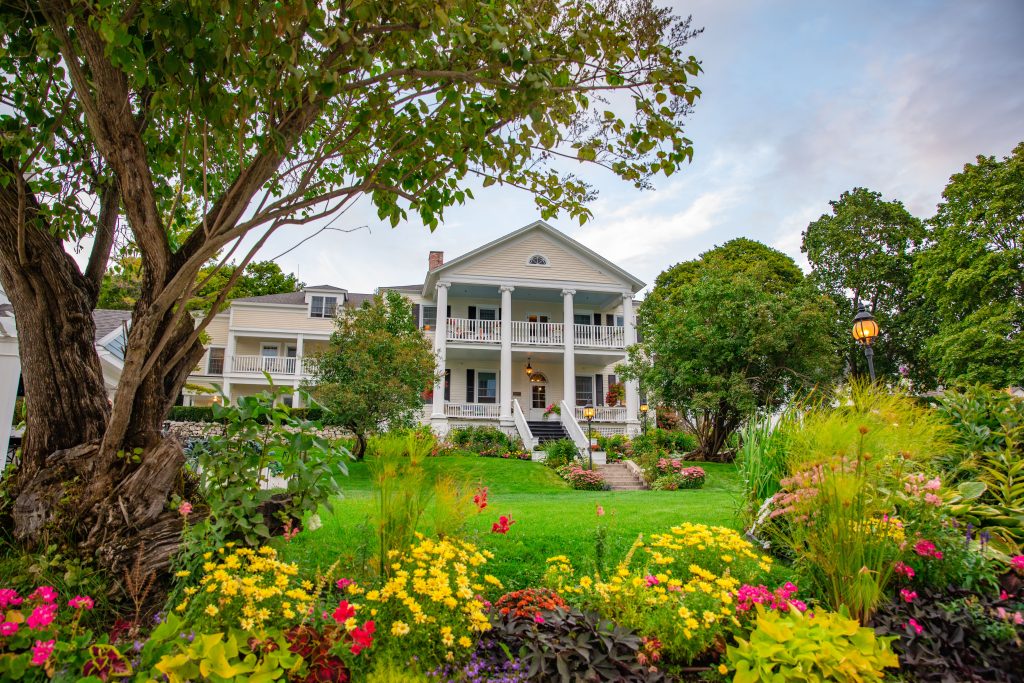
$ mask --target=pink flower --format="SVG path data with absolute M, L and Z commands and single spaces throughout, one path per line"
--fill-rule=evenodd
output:
M 596 515 L 599 517 L 604 516 L 605 512 L 603 507 L 599 503 L 596 508 Z
M 894 573 L 905 576 L 906 578 L 911 579 L 915 576 L 915 572 L 913 568 L 906 564 L 902 562 L 896 562 L 894 566 Z
M 46 603 L 54 603 L 57 598 L 57 593 L 54 588 L 47 586 L 39 586 L 29 597 L 30 600 L 39 598 Z
M 90 610 L 94 608 L 94 603 L 91 597 L 87 596 L 76 596 L 68 601 L 68 606 L 77 609 L 83 609 Z
M 1010 563 L 1011 567 L 1015 570 L 1019 572 L 1024 572 L 1024 555 L 1018 555 L 1011 558 Z
M 26 621 L 30 629 L 35 630 L 40 630 L 46 627 L 54 620 L 57 610 L 57 606 L 52 604 L 42 604 L 35 608 Z
M 545 623 L 545 620 L 539 613 L 534 616 L 534 619 L 535 623 L 541 624 Z
M 5 588 L 0 590 L 0 610 L 6 609 L 9 606 L 15 606 L 19 605 L 24 601 L 18 595 L 16 590 Z
M 184 501 L 178 506 L 178 511 L 181 516 L 186 517 L 192 512 L 193 508 L 192 504 L 188 501 Z
M 916 633 L 918 635 L 922 634 L 924 630 L 923 628 L 915 619 L 911 618 L 907 623 L 907 627 L 912 628 Z
M 926 503 L 938 507 L 941 505 L 942 501 L 940 497 L 932 493 L 925 494 L 925 499 Z
M 903 589 L 900 591 L 900 595 L 905 602 L 910 603 L 918 597 L 916 592 L 907 589 Z
M 651 575 L 647 575 L 645 579 L 647 587 L 652 587 L 660 583 L 656 576 Z
M 346 578 L 342 578 L 336 581 L 336 587 L 340 590 L 345 590 L 355 582 L 350 579 Z
M 940 489 L 941 485 L 940 478 L 937 476 L 925 483 L 923 489 L 929 491 L 935 491 Z
M 480 512 L 488 506 L 488 487 L 481 487 L 476 493 L 473 498 L 473 502 L 477 507 Z
M 492 533 L 507 534 L 511 525 L 516 522 L 509 516 L 503 515 L 499 517 L 499 521 L 492 524 Z
M 926 557 L 932 556 L 936 549 L 934 543 L 928 540 L 922 539 L 917 542 L 914 547 L 914 550 L 919 556 Z
M 0 636 L 6 637 L 13 635 L 17 632 L 19 627 L 17 623 L 13 622 L 2 621 L 0 624 Z
M 32 654 L 31 665 L 36 666 L 41 666 L 48 660 L 53 651 L 55 644 L 55 640 L 43 641 L 37 640 L 32 648 Z

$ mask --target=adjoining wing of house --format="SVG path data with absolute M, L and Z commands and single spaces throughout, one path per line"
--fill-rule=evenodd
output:
M 417 323 L 432 343 L 445 378 L 426 394 L 421 419 L 440 435 L 457 426 L 486 423 L 520 436 L 529 448 L 543 439 L 567 436 L 584 445 L 583 406 L 594 406 L 593 430 L 602 434 L 638 432 L 639 398 L 636 382 L 620 382 L 615 367 L 625 359 L 627 347 L 635 342 L 634 296 L 645 286 L 638 278 L 540 220 L 446 262 L 442 252 L 430 252 L 424 280 L 413 284 L 379 288 L 399 292 L 413 304 Z M 275 384 L 295 387 L 297 393 L 284 397 L 287 404 L 298 405 L 298 389 L 309 374 L 306 358 L 327 346 L 338 310 L 359 305 L 372 294 L 353 293 L 334 285 L 317 285 L 298 292 L 236 299 L 209 323 L 207 351 L 188 380 L 190 387 L 219 387 L 230 400 L 266 389 L 268 372 Z M 98 343 L 112 366 L 118 355 L 117 335 L 112 331 Z M 186 389 L 183 402 L 202 406 L 214 400 L 215 394 Z M 560 407 L 561 415 L 544 415 L 552 404 Z
M 107 395 L 112 399 L 123 368 L 128 331 L 131 320 L 131 311 L 103 309 L 97 309 L 92 312 L 95 326 L 96 349 L 99 356 Z

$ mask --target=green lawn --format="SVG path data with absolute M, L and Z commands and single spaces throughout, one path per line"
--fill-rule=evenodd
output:
M 511 589 L 535 585 L 543 574 L 547 557 L 559 554 L 568 555 L 577 567 L 594 569 L 596 530 L 599 524 L 607 527 L 606 556 L 611 566 L 621 558 L 640 533 L 658 532 L 684 521 L 738 528 L 737 507 L 738 476 L 734 464 L 699 463 L 709 474 L 704 489 L 672 492 L 636 491 L 610 492 L 573 491 L 550 469 L 538 463 L 476 457 L 454 456 L 428 459 L 425 466 L 433 473 L 456 472 L 489 488 L 490 497 L 487 509 L 469 520 L 467 539 L 493 551 L 496 557 L 489 569 Z M 353 463 L 342 486 L 346 496 L 335 502 L 332 512 L 322 511 L 323 528 L 303 533 L 281 548 L 285 557 L 308 566 L 326 568 L 338 559 L 349 574 L 357 576 L 375 552 L 371 527 L 372 494 L 365 463 Z M 491 533 L 490 526 L 501 515 L 510 515 L 516 522 L 506 536 Z M 423 529 L 430 529 L 431 515 L 429 508 L 423 519 Z M 604 507 L 605 515 L 599 518 L 596 514 L 598 504 Z

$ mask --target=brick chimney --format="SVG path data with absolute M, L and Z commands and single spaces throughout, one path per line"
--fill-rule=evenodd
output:
M 444 251 L 430 251 L 428 259 L 428 270 L 434 270 L 444 264 Z

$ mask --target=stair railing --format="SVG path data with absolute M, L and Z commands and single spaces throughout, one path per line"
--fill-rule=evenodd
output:
M 533 451 L 537 444 L 537 441 L 532 432 L 517 398 L 513 400 L 512 406 L 514 422 L 525 449 L 532 454 Z
M 582 457 L 586 457 L 590 448 L 590 443 L 589 439 L 577 421 L 575 417 L 573 408 L 564 400 L 560 403 L 561 413 L 560 417 L 562 425 L 566 432 L 576 445 L 578 450 L 580 450 Z

